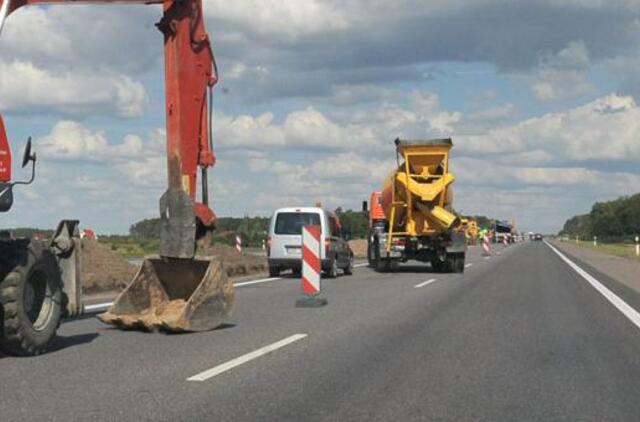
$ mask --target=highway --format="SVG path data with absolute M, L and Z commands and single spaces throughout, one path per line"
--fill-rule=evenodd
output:
M 639 421 L 640 417 L 640 320 L 634 320 L 640 307 L 640 295 L 571 258 L 566 258 L 606 289 L 598 289 L 544 242 L 527 242 L 507 247 L 497 246 L 489 260 L 481 256 L 478 247 L 470 248 L 465 274 L 434 274 L 427 265 L 404 265 L 395 273 L 377 273 L 365 266 L 357 268 L 353 276 L 323 281 L 323 294 L 330 303 L 320 309 L 294 308 L 300 290 L 298 279 L 285 278 L 238 286 L 236 313 L 226 326 L 210 333 L 170 335 L 120 331 L 103 325 L 92 316 L 64 323 L 51 353 L 35 358 L 0 357 L 0 419 L 4 421 L 45 420 L 290 421 L 311 420 L 413 421 L 418 420 L 483 421 L 518 420 Z M 611 299 L 630 308 L 624 312 Z

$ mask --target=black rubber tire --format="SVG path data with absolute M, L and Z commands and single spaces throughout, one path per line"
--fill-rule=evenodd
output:
M 371 237 L 369 237 L 367 247 L 367 259 L 369 267 L 375 268 L 376 264 L 374 251 L 373 244 Z
M 337 257 L 333 257 L 330 264 L 329 268 L 327 268 L 326 274 L 327 278 L 337 278 L 338 274 L 338 264 Z
M 453 273 L 464 273 L 465 265 L 465 253 L 457 253 L 448 255 L 447 260 L 449 271 Z
M 18 264 L 7 274 L 0 284 L 0 303 L 2 311 L 0 341 L 0 350 L 6 353 L 19 356 L 33 356 L 38 355 L 46 351 L 51 341 L 55 336 L 61 319 L 62 284 L 56 259 L 53 253 L 41 242 L 31 242 L 24 250 L 19 252 Z
M 353 268 L 354 270 L 353 263 L 353 256 L 351 256 L 348 264 L 343 270 L 345 275 L 349 276 L 353 274 Z
M 431 265 L 434 272 L 439 273 L 441 273 L 445 271 L 446 263 L 437 258 L 431 261 Z
M 279 277 L 280 275 L 280 269 L 279 267 L 269 266 L 269 276 L 272 277 Z

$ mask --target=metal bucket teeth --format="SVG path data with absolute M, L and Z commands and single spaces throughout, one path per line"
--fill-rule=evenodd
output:
M 108 311 L 98 316 L 102 322 L 125 329 L 152 331 L 177 332 L 202 331 L 212 330 L 224 323 L 232 311 L 235 293 L 233 285 L 228 278 L 220 260 L 216 258 L 191 260 L 175 259 L 146 259 L 134 279 L 120 295 Z

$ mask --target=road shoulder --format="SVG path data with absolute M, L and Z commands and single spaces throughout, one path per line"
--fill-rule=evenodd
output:
M 549 242 L 561 251 L 584 263 L 631 289 L 640 293 L 640 263 L 628 259 L 594 251 L 590 249 L 580 247 L 567 242 L 554 240 Z

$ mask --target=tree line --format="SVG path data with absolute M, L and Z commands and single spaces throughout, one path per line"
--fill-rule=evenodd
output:
M 630 196 L 624 196 L 612 201 L 602 202 L 596 202 L 588 214 L 577 215 L 567 220 L 559 234 L 574 237 L 578 236 L 584 239 L 592 239 L 595 235 L 600 240 L 604 242 L 619 242 L 632 241 L 636 236 L 640 235 L 640 193 Z

